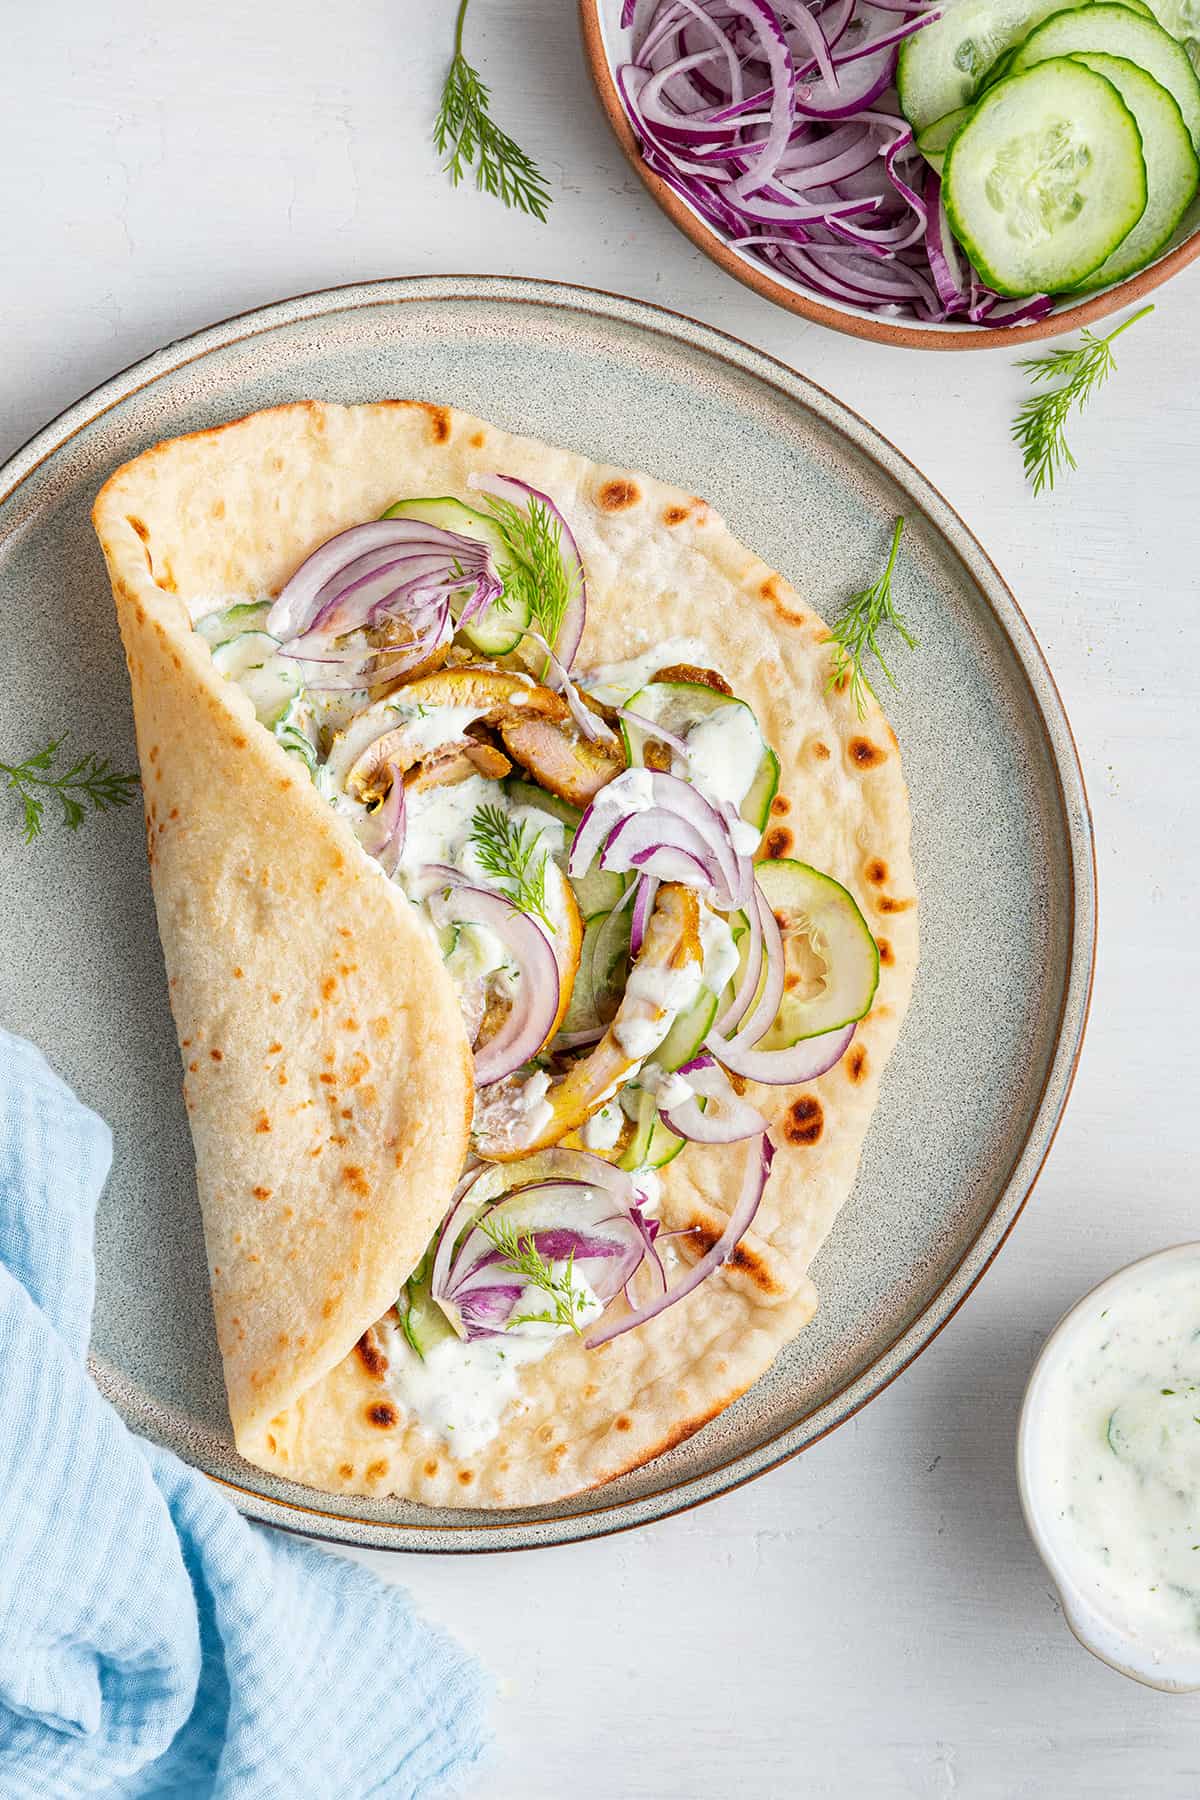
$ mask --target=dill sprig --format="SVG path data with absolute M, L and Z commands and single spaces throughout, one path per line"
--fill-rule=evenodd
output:
M 548 645 L 553 649 L 568 609 L 576 597 L 580 577 L 575 560 L 563 558 L 561 523 L 546 502 L 531 496 L 526 507 L 495 495 L 486 495 L 487 504 L 512 559 L 504 571 L 505 596 L 509 603 L 529 612 L 530 618 Z
M 555 929 L 548 912 L 546 877 L 547 852 L 538 853 L 539 833 L 530 821 L 516 823 L 495 804 L 485 804 L 474 812 L 471 829 L 471 841 L 475 856 L 481 867 L 496 880 L 505 884 L 508 897 L 522 911 L 537 915 L 552 933 Z
M 574 1250 L 568 1257 L 560 1275 L 556 1270 L 555 1265 L 542 1255 L 531 1232 L 521 1232 L 510 1221 L 493 1219 L 483 1221 L 480 1228 L 506 1259 L 499 1270 L 518 1276 L 529 1286 L 539 1289 L 549 1297 L 550 1309 L 539 1313 L 525 1313 L 508 1318 L 506 1330 L 517 1324 L 536 1322 L 568 1327 L 577 1333 L 581 1332 L 580 1316 L 586 1305 L 586 1295 L 573 1284 Z
M 20 798 L 23 808 L 24 842 L 31 843 L 43 832 L 45 799 L 52 793 L 61 805 L 63 822 L 71 831 L 78 830 L 89 810 L 98 813 L 130 804 L 139 785 L 137 776 L 113 771 L 107 759 L 91 754 L 56 772 L 54 764 L 65 739 L 52 739 L 46 746 L 15 766 L 0 761 L 0 775 L 7 777 L 7 787 Z
M 436 151 L 447 159 L 443 167 L 456 187 L 470 167 L 475 167 L 476 188 L 500 198 L 504 203 L 544 221 L 550 200 L 548 185 L 532 159 L 491 119 L 489 90 L 463 53 L 463 28 L 469 0 L 461 0 L 456 19 L 453 57 L 444 84 L 433 135 Z
M 840 691 L 848 685 L 860 719 L 865 716 L 867 693 L 874 693 L 863 667 L 865 657 L 873 656 L 891 685 L 895 685 L 894 677 L 878 644 L 878 632 L 886 626 L 892 627 L 910 648 L 917 648 L 917 643 L 897 609 L 892 592 L 891 583 L 905 521 L 903 516 L 897 518 L 884 571 L 873 585 L 853 595 L 841 609 L 831 629 L 835 647 L 832 666 L 826 686 Z
M 1122 332 L 1155 309 L 1148 304 L 1104 337 L 1084 328 L 1077 346 L 1056 348 L 1044 356 L 1020 360 L 1017 366 L 1027 371 L 1032 382 L 1055 382 L 1060 385 L 1026 399 L 1013 422 L 1012 435 L 1022 452 L 1024 471 L 1036 495 L 1047 487 L 1053 489 L 1057 476 L 1078 466 L 1065 437 L 1065 424 L 1073 407 L 1081 410 L 1117 366 L 1111 345 Z

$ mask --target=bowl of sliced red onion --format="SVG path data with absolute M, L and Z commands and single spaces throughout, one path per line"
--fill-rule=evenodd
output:
M 938 167 L 921 152 L 894 85 L 901 46 L 944 14 L 934 0 L 579 0 L 585 48 L 600 101 L 623 150 L 664 212 L 718 265 L 760 294 L 787 309 L 854 336 L 919 349 L 985 348 L 1046 337 L 1090 323 L 1140 298 L 1200 254 L 1194 207 L 1161 254 L 1122 282 L 1076 294 L 1000 294 L 977 273 L 951 230 Z

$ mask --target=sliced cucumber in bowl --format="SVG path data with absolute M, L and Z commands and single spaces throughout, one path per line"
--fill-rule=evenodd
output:
M 899 50 L 896 82 L 901 109 L 917 133 L 970 102 L 999 58 L 1041 22 L 1059 11 L 1063 0 L 956 0 L 935 20 L 903 41 Z
M 786 987 L 775 1022 L 755 1047 L 759 1050 L 785 1049 L 805 1038 L 836 1030 L 865 1016 L 872 1004 L 880 975 L 877 944 L 852 894 L 833 878 L 793 859 L 772 859 L 756 865 L 757 883 L 781 926 L 789 973 L 800 978 Z
M 943 169 L 945 156 L 954 137 L 971 116 L 972 108 L 968 106 L 956 109 L 936 120 L 916 136 L 916 143 L 925 158 L 940 175 Z
M 1153 0 L 1151 11 L 1161 26 L 1183 46 L 1194 68 L 1200 74 L 1200 0 Z
M 1153 260 L 1171 239 L 1200 186 L 1200 162 L 1177 102 L 1158 82 L 1128 60 L 1101 53 L 1079 53 L 1071 57 L 1111 82 L 1133 115 L 1141 135 L 1148 190 L 1146 209 L 1134 227 L 1103 263 L 1079 284 L 1079 292 L 1118 282 Z
M 1113 84 L 1063 53 L 1008 76 L 985 94 L 951 142 L 944 169 L 943 196 L 952 231 L 984 281 L 1004 296 L 1018 297 L 1073 288 L 1088 278 L 1117 248 L 1145 212 L 1148 188 L 1141 137 L 1134 117 Z M 1081 13 L 1109 12 L 1153 33 L 1158 29 L 1121 7 L 1096 5 L 1080 9 Z M 1031 35 L 1013 67 L 1016 71 L 1045 26 Z
M 1012 75 L 1025 72 L 1047 61 L 1087 53 L 1101 53 L 1127 59 L 1165 88 L 1176 99 L 1194 145 L 1200 146 L 1200 84 L 1185 49 L 1157 23 L 1121 5 L 1104 2 L 1059 12 L 1029 33 L 1012 65 Z

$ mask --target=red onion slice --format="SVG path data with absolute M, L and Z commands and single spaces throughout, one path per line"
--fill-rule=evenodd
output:
M 273 604 L 267 620 L 267 631 L 282 642 L 300 635 L 314 619 L 322 592 L 352 564 L 368 553 L 380 550 L 419 549 L 428 552 L 442 552 L 442 565 L 448 572 L 455 559 L 467 555 L 478 559 L 482 547 L 478 542 L 413 519 L 399 518 L 373 521 L 349 528 L 322 543 L 301 565 L 286 584 Z M 500 585 L 493 569 L 490 574 L 498 592 Z
M 493 1037 L 475 1050 L 474 1065 L 476 1086 L 489 1086 L 525 1065 L 546 1044 L 557 1017 L 560 989 L 558 965 L 551 944 L 534 919 L 497 891 L 472 885 L 454 871 L 443 872 L 455 877 L 449 893 L 437 902 L 437 918 L 484 925 L 496 933 L 509 949 L 520 972 L 510 1011 Z
M 577 1262 L 598 1297 L 609 1300 L 631 1280 L 654 1238 L 637 1209 L 629 1176 L 592 1153 L 553 1148 L 515 1164 L 476 1166 L 459 1183 L 437 1237 L 431 1276 L 431 1290 L 460 1335 L 469 1339 L 503 1330 L 525 1288 L 503 1269 L 504 1255 L 478 1227 L 483 1218 L 500 1212 L 522 1236 L 528 1231 L 543 1256 L 564 1262 L 574 1249 Z
M 766 142 L 751 171 L 734 184 L 732 192 L 736 200 L 743 200 L 771 179 L 789 140 L 793 107 L 798 99 L 795 69 L 790 49 L 776 14 L 766 0 L 722 0 L 728 9 L 742 14 L 753 27 L 762 46 L 771 82 L 770 128 Z
M 941 194 L 941 183 L 936 171 L 930 168 L 926 180 L 925 196 L 928 210 L 926 239 L 930 268 L 939 297 L 949 311 L 963 311 L 970 305 L 970 267 L 950 231 Z
M 659 885 L 658 879 L 652 875 L 646 874 L 639 877 L 631 920 L 630 951 L 631 958 L 635 960 L 641 953 L 645 933 L 653 908 Z
M 472 471 L 466 479 L 469 487 L 507 501 L 527 510 L 531 501 L 541 502 L 559 527 L 559 551 L 571 585 L 571 598 L 552 647 L 564 667 L 569 670 L 577 652 L 586 621 L 586 583 L 584 567 L 577 543 L 564 515 L 549 495 L 518 478 Z
M 762 933 L 763 953 L 763 984 L 756 1002 L 730 1042 L 740 1047 L 754 1045 L 769 1030 L 777 1015 L 783 998 L 786 969 L 785 951 L 779 924 L 761 891 L 755 882 L 753 902 Z
M 662 808 L 655 807 L 629 816 L 610 833 L 600 857 L 600 868 L 618 873 L 642 871 L 666 880 L 681 880 L 692 886 L 700 885 L 714 894 L 721 886 L 721 873 L 712 846 L 706 838 L 690 824 Z
M 616 743 L 616 735 L 602 718 L 588 709 L 566 667 L 541 633 L 531 629 L 526 631 L 525 636 L 537 644 L 545 653 L 551 668 L 547 684 L 562 695 L 570 710 L 573 720 L 583 736 L 594 742 Z
M 358 825 L 358 835 L 368 853 L 379 862 L 389 877 L 395 876 L 403 851 L 406 835 L 406 793 L 401 771 L 395 763 L 386 765 L 391 771 L 391 785 L 382 803 Z
M 690 1141 L 711 1144 L 730 1143 L 765 1132 L 769 1122 L 757 1109 L 737 1095 L 723 1069 L 709 1056 L 702 1056 L 684 1065 L 678 1072 L 693 1088 L 693 1096 L 680 1104 L 664 1110 L 663 1116 L 673 1132 Z M 701 1097 L 708 1101 L 703 1111 L 698 1103 Z
M 596 797 L 584 810 L 574 836 L 568 858 L 567 873 L 575 878 L 587 872 L 616 826 L 633 816 L 637 808 L 630 804 L 628 811 L 609 812 L 615 802 L 619 808 L 629 788 L 621 786 L 625 776 L 619 776 L 601 788 Z
M 665 1293 L 616 1319 L 603 1321 L 587 1334 L 584 1341 L 588 1348 L 597 1348 L 625 1332 L 639 1327 L 694 1291 L 731 1256 L 755 1217 L 769 1176 L 774 1150 L 764 1132 L 757 1153 L 750 1157 L 740 1193 L 725 1229 L 709 1251 L 691 1267 L 681 1281 Z
M 601 867 L 653 874 L 663 879 L 676 879 L 711 895 L 718 910 L 735 910 L 747 903 L 751 876 L 750 864 L 734 848 L 728 818 L 692 784 L 668 773 L 630 769 L 605 786 L 584 813 L 574 839 L 568 863 L 568 873 L 578 877 L 590 867 L 599 852 Z M 644 804 L 647 785 L 653 802 L 649 808 Z
M 627 1214 L 612 1214 L 610 1195 L 590 1184 L 576 1180 L 532 1183 L 514 1190 L 487 1209 L 486 1222 L 505 1221 L 522 1237 L 529 1236 L 542 1256 L 551 1262 L 566 1261 L 573 1253 L 579 1270 L 603 1302 L 613 1297 L 636 1270 L 643 1258 L 643 1241 L 636 1225 Z M 505 1278 L 505 1253 L 478 1224 L 468 1232 L 453 1259 L 441 1298 L 457 1299 L 463 1294 Z
M 705 1047 L 726 1067 L 735 1073 L 766 1085 L 787 1086 L 804 1084 L 825 1073 L 839 1061 L 854 1036 L 855 1024 L 803 1040 L 791 1047 L 775 1051 L 759 1051 L 745 1044 L 723 1039 L 718 1032 L 710 1032 Z
M 759 988 L 762 976 L 763 958 L 763 931 L 761 914 L 756 904 L 747 909 L 750 935 L 744 971 L 736 986 L 730 1003 L 716 1021 L 716 1030 L 723 1034 L 732 1034 L 743 1018 Z

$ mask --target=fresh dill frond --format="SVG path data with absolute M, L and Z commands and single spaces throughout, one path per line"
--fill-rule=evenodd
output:
M 577 1333 L 581 1332 L 580 1316 L 586 1305 L 586 1294 L 573 1284 L 574 1251 L 570 1253 L 560 1275 L 553 1264 L 537 1250 L 535 1236 L 530 1232 L 521 1232 L 509 1221 L 490 1218 L 479 1227 L 506 1259 L 499 1271 L 518 1276 L 525 1284 L 545 1292 L 551 1305 L 544 1312 L 520 1314 L 509 1318 L 506 1329 L 521 1323 L 536 1322 L 568 1327 Z
M 844 605 L 833 624 L 834 657 L 826 688 L 841 691 L 848 685 L 860 719 L 865 716 L 867 694 L 874 692 L 864 670 L 865 657 L 873 656 L 891 685 L 895 685 L 894 677 L 878 644 L 878 634 L 883 627 L 891 626 L 911 649 L 918 646 L 895 604 L 891 583 L 905 521 L 902 516 L 897 518 L 884 571 L 873 585 L 853 595 Z
M 1058 475 L 1078 466 L 1065 436 L 1065 425 L 1072 408 L 1082 409 L 1116 367 L 1112 344 L 1121 333 L 1155 309 L 1148 304 L 1104 337 L 1084 328 L 1077 346 L 1056 348 L 1042 357 L 1023 359 L 1016 365 L 1027 371 L 1032 383 L 1058 383 L 1053 389 L 1028 397 L 1013 422 L 1012 435 L 1022 452 L 1024 472 L 1037 495 L 1045 488 L 1053 488 Z
M 528 610 L 531 621 L 553 650 L 565 617 L 578 592 L 579 572 L 574 558 L 564 558 L 560 521 L 544 501 L 532 496 L 525 507 L 490 493 L 484 497 L 512 560 L 504 570 L 505 599 L 521 611 Z
M 7 786 L 22 802 L 24 842 L 31 843 L 43 832 L 45 799 L 52 793 L 60 802 L 63 823 L 72 831 L 79 829 L 89 811 L 100 813 L 131 803 L 139 784 L 138 777 L 113 770 L 107 759 L 92 754 L 79 759 L 64 770 L 55 771 L 54 764 L 65 739 L 53 739 L 44 747 L 14 766 L 0 761 L 0 775 L 6 777 Z
M 471 841 L 476 859 L 485 872 L 506 886 L 507 895 L 520 910 L 537 915 L 552 933 L 555 929 L 548 912 L 546 881 L 547 852 L 538 853 L 539 833 L 530 821 L 515 822 L 497 805 L 485 804 L 474 812 L 471 829 Z
M 547 183 L 534 162 L 491 118 L 489 90 L 463 53 L 463 28 L 469 0 L 461 0 L 457 14 L 453 56 L 444 84 L 432 139 L 454 186 L 458 185 L 469 168 L 475 168 L 476 188 L 500 198 L 507 207 L 516 208 L 544 222 L 551 199 Z

